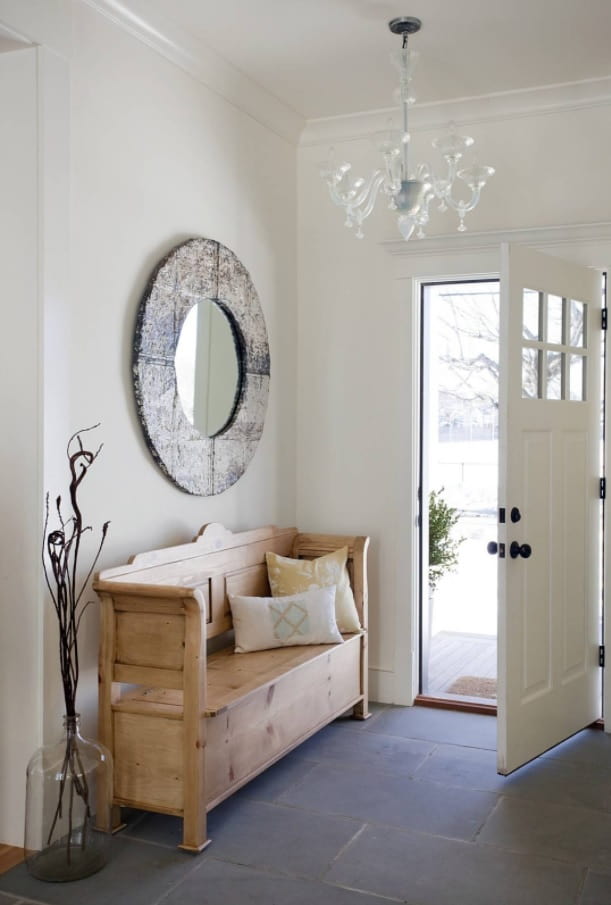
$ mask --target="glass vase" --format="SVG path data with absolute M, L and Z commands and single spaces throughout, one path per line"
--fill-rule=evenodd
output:
M 99 743 L 83 738 L 80 733 L 79 714 L 64 717 L 64 727 L 61 740 L 55 745 L 43 746 L 34 753 L 27 766 L 25 841 L 26 866 L 30 874 L 42 880 L 58 882 L 80 879 L 90 875 L 101 869 L 108 861 L 111 837 L 110 828 L 110 815 L 112 788 L 112 759 L 109 751 Z

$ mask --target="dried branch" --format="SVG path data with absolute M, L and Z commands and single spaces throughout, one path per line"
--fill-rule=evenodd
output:
M 108 531 L 109 521 L 105 522 L 102 528 L 100 543 L 90 566 L 78 589 L 79 554 L 83 535 L 92 530 L 91 526 L 84 526 L 78 495 L 79 488 L 102 449 L 102 444 L 94 453 L 84 447 L 81 435 L 100 426 L 97 424 L 72 434 L 67 445 L 67 454 L 70 474 L 69 495 L 72 512 L 71 517 L 63 517 L 61 496 L 56 496 L 55 507 L 59 528 L 49 531 L 49 494 L 46 498 L 42 555 L 43 572 L 58 619 L 59 635 L 59 661 L 67 715 L 74 716 L 76 712 L 76 694 L 79 676 L 78 632 L 83 614 L 89 604 L 81 605 L 81 599 L 97 563 Z

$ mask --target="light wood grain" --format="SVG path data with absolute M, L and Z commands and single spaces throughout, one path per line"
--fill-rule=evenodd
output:
M 0 874 L 4 873 L 21 863 L 24 859 L 24 850 L 21 848 L 3 844 L 0 844 Z
M 186 614 L 184 669 L 185 674 L 183 720 L 184 724 L 183 747 L 183 783 L 188 792 L 184 797 L 183 836 L 181 847 L 189 851 L 201 851 L 208 843 L 206 821 L 206 762 L 204 757 L 206 746 L 206 721 L 204 715 L 206 704 L 206 633 L 196 608 L 192 607 Z
M 116 712 L 114 716 L 114 780 L 115 798 L 139 802 L 136 806 L 145 809 L 150 805 L 164 808 L 166 812 L 182 816 L 184 803 L 183 762 L 183 722 L 162 718 L 154 714 L 147 716 Z
M 185 617 L 181 615 L 159 614 L 147 613 L 144 617 L 141 613 L 133 612 L 117 612 L 116 623 L 116 661 L 122 664 L 146 666 L 177 670 L 183 669 L 183 643 L 185 639 Z
M 237 697 L 226 710 L 208 721 L 207 773 L 209 806 L 215 805 L 323 726 L 352 706 L 360 695 L 359 668 L 359 636 L 354 636 L 351 641 L 331 648 L 300 664 L 298 668 L 286 671 L 275 681 L 254 689 L 245 697 Z
M 333 535 L 298 535 L 294 529 L 261 528 L 235 535 L 218 525 L 206 526 L 195 543 L 139 555 L 127 566 L 101 572 L 94 585 L 102 601 L 102 636 L 100 648 L 100 737 L 114 755 L 113 828 L 119 824 L 121 805 L 180 816 L 183 820 L 182 848 L 196 853 L 207 845 L 206 811 L 348 708 L 359 718 L 367 717 L 367 588 L 366 559 L 368 538 Z M 314 557 L 347 545 L 349 551 L 348 568 L 363 631 L 346 637 L 342 644 L 293 647 L 236 655 L 231 647 L 207 653 L 207 639 L 220 639 L 232 626 L 228 594 L 269 595 L 265 552 Z

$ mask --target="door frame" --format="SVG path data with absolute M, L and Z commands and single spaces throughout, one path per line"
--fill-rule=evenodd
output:
M 425 298 L 428 288 L 435 286 L 456 286 L 492 283 L 498 285 L 500 294 L 500 276 L 479 276 L 475 279 L 431 280 L 418 279 L 418 299 L 420 319 L 419 325 L 420 337 L 419 349 L 420 359 L 418 391 L 419 423 L 419 443 L 418 454 L 420 471 L 418 483 L 420 496 L 424 498 L 432 490 L 429 475 L 429 454 L 427 437 L 431 428 L 430 412 L 425 409 L 423 403 L 429 396 L 431 391 L 430 378 L 430 359 L 427 354 L 427 339 L 430 328 L 430 312 L 425 312 Z M 430 640 L 426 638 L 431 628 L 424 622 L 430 591 L 421 579 L 418 583 L 419 605 L 418 687 L 422 687 L 422 681 L 428 671 L 428 665 L 423 662 L 430 653 Z M 418 549 L 418 575 L 420 579 L 426 574 L 428 566 L 428 557 L 421 540 L 428 532 L 428 507 L 423 504 L 419 497 L 420 507 L 418 521 L 420 530 Z M 482 701 L 476 704 L 471 703 L 467 706 L 488 712 L 496 709 L 496 701 L 489 703 Z M 432 696 L 425 691 L 421 695 L 427 700 Z
M 400 314 L 401 338 L 400 386 L 402 409 L 405 415 L 397 426 L 397 441 L 402 461 L 406 463 L 397 486 L 398 528 L 401 549 L 406 556 L 398 557 L 396 579 L 398 588 L 405 588 L 404 605 L 395 606 L 395 644 L 392 701 L 400 705 L 412 705 L 418 693 L 419 681 L 420 596 L 419 547 L 420 411 L 421 326 L 420 311 L 421 285 L 428 282 L 499 279 L 502 242 L 523 243 L 545 252 L 609 272 L 610 256 L 611 224 L 593 224 L 580 227 L 495 231 L 458 237 L 450 236 L 404 242 L 391 241 L 384 244 L 392 259 L 393 302 Z M 603 597 L 604 643 L 611 649 L 611 613 L 608 609 L 605 576 L 610 575 L 611 557 L 610 542 L 605 542 L 603 565 Z M 603 716 L 605 700 L 611 699 L 611 669 L 605 671 L 603 679 Z M 611 399 L 611 367 L 606 367 L 605 397 Z M 603 466 L 606 474 L 610 474 L 611 456 L 607 442 Z M 609 509 L 607 505 L 605 512 L 604 537 L 609 538 Z M 606 730 L 611 733 L 611 722 Z

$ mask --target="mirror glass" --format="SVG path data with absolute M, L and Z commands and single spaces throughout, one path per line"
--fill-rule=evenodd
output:
M 186 418 L 202 435 L 211 438 L 222 432 L 231 420 L 238 400 L 241 382 L 240 365 L 235 329 L 227 313 L 213 299 L 203 299 L 191 308 L 186 317 L 176 346 L 175 367 L 178 395 Z

